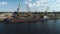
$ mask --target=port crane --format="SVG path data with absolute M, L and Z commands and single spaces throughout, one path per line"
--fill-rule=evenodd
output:
M 29 6 L 27 5 L 29 4 L 26 4 L 26 8 L 27 12 L 26 11 L 27 16 L 31 16 L 31 11 Z
M 44 14 L 44 18 L 48 18 L 47 13 L 47 12 L 49 8 L 48 5 L 47 7 Z
M 57 14 L 54 9 L 53 12 L 56 19 L 57 16 Z
M 22 8 L 20 6 L 20 2 L 17 9 L 18 14 L 21 10 L 20 8 Z
M 49 8 L 48 5 L 45 11 L 44 15 L 47 15 L 47 12 Z
M 14 12 L 13 15 L 14 18 L 19 18 L 20 16 L 19 12 L 21 11 L 20 7 L 21 9 L 20 4 L 20 2 L 17 9 L 18 10 Z

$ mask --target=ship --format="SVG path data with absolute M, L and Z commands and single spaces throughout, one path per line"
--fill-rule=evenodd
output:
M 38 14 L 33 16 L 32 14 L 31 16 L 30 9 L 27 4 L 27 11 L 30 11 L 26 13 L 28 15 L 23 17 L 22 16 L 21 17 L 19 13 L 20 9 L 20 4 L 19 4 L 16 12 L 14 12 L 12 18 L 11 17 L 7 17 L 7 18 L 3 20 L 3 22 L 10 23 L 17 22 L 15 23 L 20 22 L 34 22 L 38 21 L 49 20 L 46 18 L 44 18 L 44 15 L 38 15 Z M 33 18 L 30 18 L 31 17 Z

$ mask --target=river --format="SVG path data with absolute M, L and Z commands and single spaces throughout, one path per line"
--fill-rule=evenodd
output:
M 60 34 L 60 19 L 54 19 L 52 20 L 48 20 L 37 22 L 30 22 L 18 23 L 9 23 L 11 24 L 0 23 L 0 34 Z

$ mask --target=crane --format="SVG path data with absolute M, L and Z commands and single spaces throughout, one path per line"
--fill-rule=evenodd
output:
M 20 2 L 17 9 L 18 14 L 21 10 L 20 8 L 22 8 L 20 6 Z
M 44 18 L 50 18 L 47 16 L 47 12 L 49 8 L 47 5 L 47 7 L 44 14 Z
M 29 16 L 31 16 L 31 11 L 29 6 L 28 5 L 27 3 L 26 5 L 26 10 L 27 10 L 26 14 Z
M 45 11 L 44 15 L 47 15 L 47 12 L 49 8 L 48 5 Z

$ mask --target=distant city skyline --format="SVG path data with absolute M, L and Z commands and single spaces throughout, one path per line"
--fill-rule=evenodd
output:
M 43 11 L 44 12 L 45 11 L 47 6 L 49 7 L 48 12 L 52 11 L 51 12 L 54 10 L 56 11 L 60 11 L 60 0 L 0 0 L 0 13 L 1 11 L 5 12 L 3 11 L 7 12 L 11 11 L 10 12 L 14 11 L 12 12 L 17 11 L 18 6 L 19 2 L 21 6 L 21 10 L 22 12 L 26 11 L 26 4 L 28 4 L 30 8 L 30 10 L 34 12 L 36 7 L 36 11 Z

